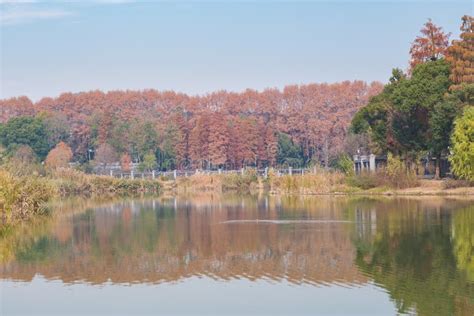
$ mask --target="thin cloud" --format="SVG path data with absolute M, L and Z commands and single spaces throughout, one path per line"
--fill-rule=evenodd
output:
M 58 19 L 74 15 L 76 15 L 76 12 L 69 10 L 72 8 L 77 9 L 84 5 L 101 5 L 124 4 L 136 2 L 135 0 L 84 0 L 80 1 L 76 0 L 50 0 L 46 1 L 36 0 L 0 0 L 0 25 L 13 25 L 36 22 L 38 21 L 45 20 Z M 57 6 L 62 6 L 68 9 L 59 8 Z
M 35 21 L 42 20 L 56 19 L 72 15 L 74 14 L 72 12 L 60 9 L 40 9 L 18 6 L 8 8 L 0 14 L 0 23 L 3 25 L 13 25 L 17 24 L 30 23 Z
M 0 0 L 0 4 L 27 4 L 36 3 L 39 1 L 35 0 Z

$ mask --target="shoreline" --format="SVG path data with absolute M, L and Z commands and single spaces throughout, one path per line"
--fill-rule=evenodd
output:
M 315 183 L 298 183 L 298 176 L 293 176 L 292 183 L 285 185 L 281 185 L 281 178 L 267 179 L 256 177 L 248 181 L 240 187 L 230 186 L 226 185 L 226 178 L 222 176 L 202 176 L 193 178 L 193 176 L 183 180 L 176 180 L 162 181 L 162 193 L 167 194 L 178 194 L 181 192 L 195 193 L 204 192 L 209 192 L 224 193 L 228 192 L 249 193 L 263 192 L 272 195 L 331 196 L 463 196 L 474 197 L 474 186 L 466 186 L 464 181 L 442 179 L 440 180 L 418 180 L 418 186 L 403 188 L 393 188 L 385 186 L 379 186 L 368 189 L 363 189 L 343 183 L 347 180 L 342 177 L 342 182 L 336 183 L 327 180 L 328 177 L 323 176 L 317 179 L 322 181 Z

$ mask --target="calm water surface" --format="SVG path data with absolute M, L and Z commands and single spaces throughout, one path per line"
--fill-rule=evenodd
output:
M 203 195 L 198 197 L 149 199 L 95 205 L 92 201 L 71 201 L 58 205 L 52 217 L 25 224 L 0 240 L 0 299 L 2 315 L 27 314 L 63 315 L 68 314 L 186 314 L 351 315 L 385 315 L 408 314 L 431 315 L 474 315 L 474 201 L 433 197 L 416 199 L 400 198 L 290 197 L 215 195 Z

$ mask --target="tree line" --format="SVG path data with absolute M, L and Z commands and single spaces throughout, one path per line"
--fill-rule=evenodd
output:
M 155 90 L 65 93 L 56 98 L 44 98 L 34 103 L 26 97 L 14 98 L 0 101 L 0 118 L 3 123 L 0 129 L 0 140 L 7 152 L 12 152 L 20 145 L 29 145 L 41 161 L 59 142 L 64 150 L 64 143 L 72 150 L 72 160 L 83 163 L 93 160 L 101 165 L 120 160 L 124 166 L 136 161 L 146 169 L 232 168 L 286 165 L 295 167 L 318 163 L 336 156 L 342 149 L 351 118 L 370 98 L 381 90 L 382 84 L 375 82 L 370 84 L 360 81 L 345 81 L 340 83 L 299 85 L 287 86 L 283 90 L 267 89 L 263 91 L 247 90 L 241 93 L 221 91 L 201 96 L 190 96 L 172 91 L 160 92 Z

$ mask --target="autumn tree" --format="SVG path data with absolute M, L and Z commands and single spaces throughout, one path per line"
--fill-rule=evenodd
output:
M 117 161 L 117 154 L 113 147 L 107 143 L 102 143 L 104 144 L 99 145 L 95 152 L 95 154 L 94 161 L 97 166 L 106 168 L 105 167 L 108 165 Z
M 209 160 L 209 129 L 210 131 L 209 121 L 207 116 L 201 116 L 196 119 L 195 124 L 190 133 L 189 142 L 190 157 L 192 164 L 194 168 L 207 168 Z
M 449 44 L 450 33 L 445 34 L 442 28 L 437 26 L 429 19 L 424 25 L 424 26 L 420 31 L 421 35 L 416 38 L 410 49 L 411 60 L 410 61 L 410 68 L 409 72 L 411 73 L 418 64 L 428 61 L 434 61 L 444 56 Z
M 221 113 L 215 113 L 212 117 L 210 128 L 209 137 L 209 160 L 211 165 L 215 167 L 224 165 L 227 161 L 227 156 L 229 145 L 229 136 L 227 123 L 223 117 Z M 237 135 L 234 136 L 237 137 Z
M 28 97 L 24 96 L 19 96 L 21 97 L 17 97 L 1 100 L 0 101 L 0 123 L 5 123 L 11 119 L 15 117 L 24 116 L 34 116 L 36 113 L 36 109 L 35 105 Z
M 454 40 L 448 49 L 446 59 L 451 65 L 451 79 L 454 83 L 451 89 L 458 89 L 462 83 L 474 83 L 474 17 L 465 15 L 462 20 L 460 40 Z
M 120 159 L 120 163 L 122 171 L 126 172 L 130 172 L 131 171 L 131 167 L 132 161 L 130 156 L 128 153 L 124 153 L 121 157 Z
M 70 161 L 71 161 L 73 154 L 71 148 L 67 144 L 63 142 L 59 142 L 48 154 L 46 158 L 45 163 L 48 167 L 53 169 L 62 168 L 67 168 Z

